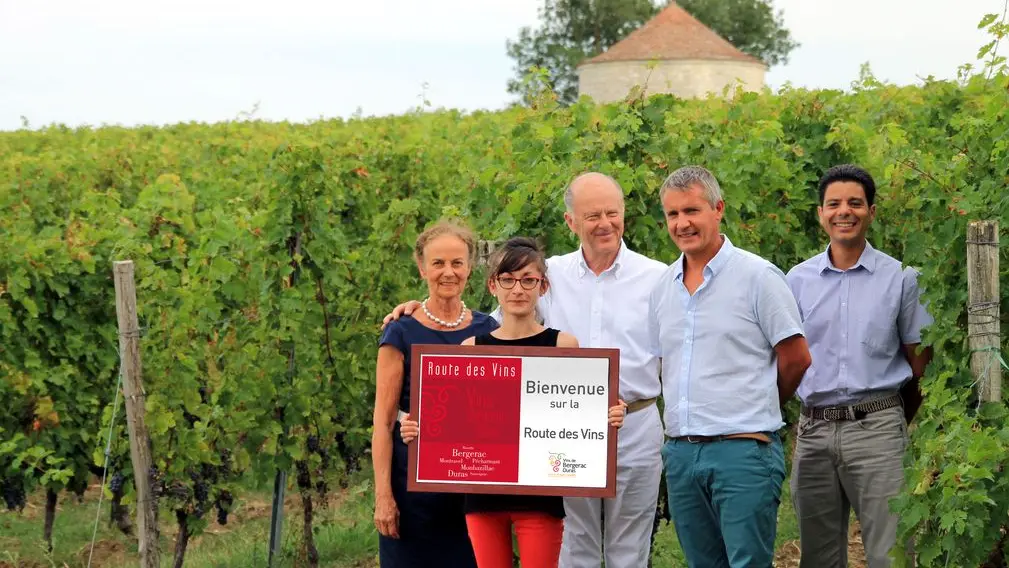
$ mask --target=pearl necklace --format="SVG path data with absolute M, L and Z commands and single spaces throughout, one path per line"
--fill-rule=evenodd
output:
M 464 321 L 466 313 L 466 307 L 465 302 L 461 302 L 462 307 L 460 315 L 455 322 L 447 322 L 433 315 L 427 306 L 427 303 L 430 298 L 426 298 L 421 304 L 423 310 L 427 317 L 436 323 L 446 327 L 452 328 L 457 327 Z

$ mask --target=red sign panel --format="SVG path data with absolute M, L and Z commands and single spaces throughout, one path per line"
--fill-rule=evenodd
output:
M 422 479 L 444 479 L 510 483 L 518 482 L 519 428 L 521 401 L 521 358 L 487 358 L 441 357 L 424 357 L 423 379 L 421 389 L 419 420 L 423 449 L 418 465 L 418 476 Z

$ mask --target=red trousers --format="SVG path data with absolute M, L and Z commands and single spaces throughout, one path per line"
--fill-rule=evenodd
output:
M 548 514 L 535 512 L 497 512 L 493 513 L 471 513 L 466 515 L 468 531 L 479 568 L 513 568 L 512 527 L 514 527 L 518 543 L 520 561 L 523 568 L 557 568 L 560 554 L 563 531 L 563 520 Z

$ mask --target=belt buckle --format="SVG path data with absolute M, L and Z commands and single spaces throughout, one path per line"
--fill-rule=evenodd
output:
M 848 414 L 848 407 L 827 407 L 823 409 L 823 419 L 826 421 L 835 421 L 847 418 Z
M 689 443 L 694 444 L 702 443 L 703 441 L 700 437 L 691 435 L 687 435 L 685 440 Z

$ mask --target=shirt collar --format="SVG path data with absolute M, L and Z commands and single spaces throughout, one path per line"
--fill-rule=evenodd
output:
M 735 248 L 730 239 L 724 234 L 719 234 L 723 241 L 719 250 L 713 258 L 709 261 L 705 267 L 705 271 L 709 272 L 713 278 L 719 271 L 724 268 L 734 253 Z M 682 253 L 672 266 L 673 270 L 674 278 L 682 278 L 683 272 L 684 255 Z
M 867 240 L 863 251 L 857 261 L 849 270 L 853 270 L 860 267 L 865 268 L 870 274 L 875 272 L 878 257 L 877 252 Z M 835 267 L 830 257 L 830 247 L 829 243 L 827 247 L 821 255 L 818 268 L 820 274 L 827 270 L 832 270 L 838 272 L 844 272 Z
M 627 246 L 622 238 L 619 246 L 618 253 L 612 265 L 601 273 L 604 274 L 612 271 L 614 278 L 619 279 L 620 274 L 620 270 L 626 260 Z M 587 264 L 585 259 L 583 247 L 579 247 L 578 262 L 578 271 L 579 277 L 583 277 L 588 273 L 592 273 Z

